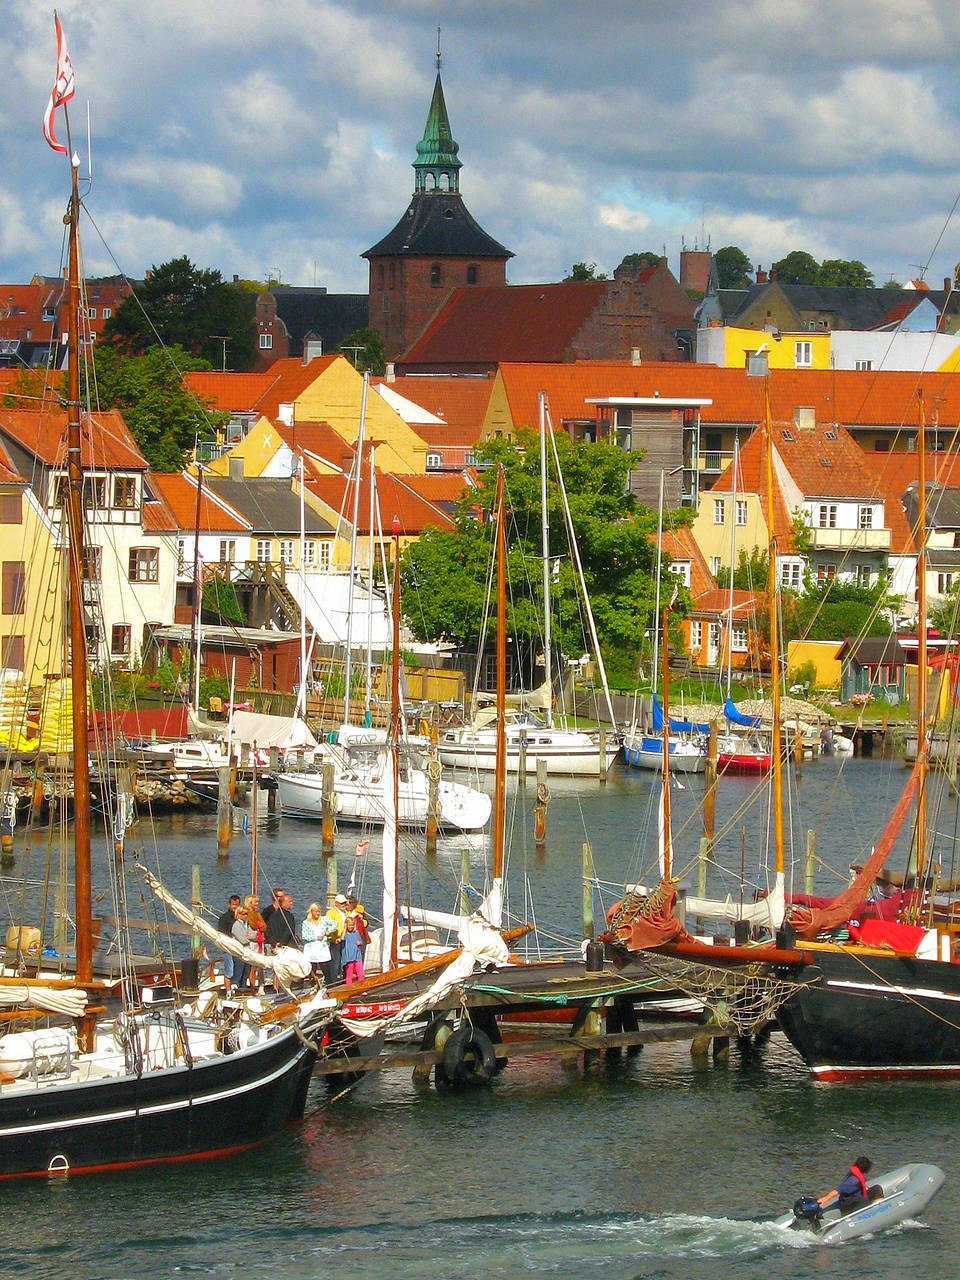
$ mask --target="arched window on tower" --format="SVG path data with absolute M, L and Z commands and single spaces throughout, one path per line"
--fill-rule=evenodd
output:
M 442 268 L 440 263 L 435 263 L 431 265 L 430 276 L 430 283 L 432 287 L 439 287 L 442 283 Z
M 477 266 L 472 264 L 467 267 L 467 275 L 466 277 L 468 285 L 476 285 L 478 278 L 478 271 Z
M 449 175 L 445 173 L 441 173 L 439 180 L 439 189 L 443 191 L 449 191 Z
M 425 176 L 425 189 L 429 191 L 434 189 L 436 186 L 436 176 L 431 172 L 427 172 Z

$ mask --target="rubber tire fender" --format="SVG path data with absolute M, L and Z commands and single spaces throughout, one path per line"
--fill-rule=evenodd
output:
M 496 1053 L 492 1042 L 485 1032 L 469 1024 L 464 1024 L 449 1036 L 443 1049 L 443 1067 L 448 1080 L 457 1087 L 471 1087 L 489 1083 L 496 1071 Z

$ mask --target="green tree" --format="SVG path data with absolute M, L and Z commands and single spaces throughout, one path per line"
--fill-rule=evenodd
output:
M 817 282 L 820 286 L 871 288 L 875 287 L 874 278 L 865 265 L 858 260 L 827 259 L 820 264 Z
M 660 263 L 662 255 L 652 251 L 644 251 L 642 252 L 629 254 L 624 257 L 619 265 L 618 269 L 627 268 L 638 270 L 656 266 Z
M 769 556 L 766 548 L 754 547 L 748 555 L 745 549 L 740 551 L 733 577 L 733 584 L 735 589 L 754 591 L 767 591 Z M 730 567 L 723 566 L 716 575 L 718 587 L 728 589 L 730 585 Z
M 374 326 L 355 330 L 341 342 L 339 348 L 355 366 L 359 371 L 369 370 L 373 375 L 381 376 L 386 372 L 385 350 L 380 332 Z
M 606 273 L 597 273 L 597 266 L 596 262 L 588 264 L 584 262 L 573 263 L 570 274 L 564 277 L 564 282 L 579 282 L 599 280 L 607 280 Z
M 794 250 L 778 261 L 772 264 L 771 272 L 775 271 L 778 283 L 792 285 L 815 285 L 819 283 L 820 265 L 815 258 L 806 251 Z
M 890 633 L 891 627 L 884 607 L 886 600 L 886 583 L 883 579 L 874 587 L 862 587 L 855 584 L 831 580 L 795 598 L 785 598 L 783 606 L 785 639 L 840 640 L 848 636 L 882 636 Z
M 739 247 L 731 245 L 720 249 L 713 255 L 717 272 L 719 287 L 723 289 L 735 289 L 748 288 L 753 282 L 753 267 L 749 258 Z
M 114 344 L 124 355 L 142 355 L 154 345 L 179 346 L 196 357 L 209 361 L 211 367 L 244 370 L 252 368 L 257 354 L 257 332 L 250 290 L 240 285 L 224 282 L 218 270 L 197 268 L 185 255 L 152 268 L 148 277 L 134 295 L 124 300 L 104 326 L 102 342 Z
M 562 432 L 556 440 L 583 569 L 604 655 L 620 652 L 634 664 L 652 617 L 655 514 L 639 507 L 627 489 L 627 474 L 638 459 L 609 444 L 575 444 Z M 478 491 L 470 491 L 460 506 L 454 531 L 430 530 L 404 551 L 401 566 L 405 617 L 417 640 L 444 639 L 463 649 L 476 651 L 482 626 L 491 550 L 490 518 L 478 521 L 477 511 L 489 517 L 495 501 L 496 467 L 481 470 Z M 541 527 L 538 443 L 534 434 L 521 433 L 517 447 L 503 440 L 491 441 L 480 450 L 484 461 L 504 464 L 509 521 L 507 633 L 535 653 L 542 640 L 542 584 L 539 566 Z M 584 652 L 583 618 L 567 541 L 560 491 L 552 475 L 547 488 L 552 557 L 556 556 L 552 604 L 553 633 L 561 650 L 572 657 Z
M 165 350 L 156 346 L 139 356 L 123 357 L 113 345 L 98 343 L 94 349 L 95 387 L 91 387 L 91 400 L 104 408 L 115 408 L 119 411 L 152 469 L 159 471 L 178 471 L 198 438 L 209 438 L 218 427 L 225 425 L 229 415 L 206 408 L 183 386 L 181 372 L 209 368 L 209 364 L 176 347 Z

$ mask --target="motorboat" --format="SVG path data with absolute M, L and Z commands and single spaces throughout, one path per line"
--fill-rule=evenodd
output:
M 628 732 L 624 738 L 623 746 L 626 763 L 631 766 L 655 770 L 663 770 L 663 741 L 661 735 L 634 733 Z M 705 742 L 702 736 L 682 737 L 671 735 L 668 746 L 670 769 L 677 772 L 702 772 L 705 768 L 707 755 Z
M 792 1211 L 776 1219 L 776 1225 L 788 1229 L 814 1232 L 822 1243 L 839 1243 L 892 1228 L 909 1219 L 915 1219 L 925 1210 L 944 1184 L 945 1175 L 938 1166 L 926 1163 L 912 1163 L 901 1166 L 872 1183 L 868 1200 L 859 1207 L 843 1213 L 836 1199 L 821 1207 L 813 1197 L 803 1196 L 796 1201 Z
M 771 765 L 771 752 L 757 739 L 730 733 L 718 736 L 717 770 L 719 774 L 758 776 L 764 775 L 769 772 Z

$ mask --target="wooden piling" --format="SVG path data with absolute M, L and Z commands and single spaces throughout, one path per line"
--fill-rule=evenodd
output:
M 705 769 L 705 790 L 703 820 L 704 835 L 712 844 L 715 830 L 715 793 L 717 773 L 718 743 L 718 722 L 714 719 L 710 724 L 708 739 L 708 751 Z
M 202 904 L 200 885 L 200 868 L 198 864 L 193 864 L 191 870 L 191 908 L 194 914 L 199 917 L 201 912 Z M 202 948 L 202 941 L 199 933 L 192 933 L 191 938 L 191 954 L 194 958 L 199 955 Z
M 808 829 L 806 837 L 806 852 L 804 868 L 804 880 L 805 892 L 808 896 L 813 894 L 814 882 L 814 857 L 816 834 L 815 829 Z
M 796 776 L 799 781 L 802 774 L 802 756 L 803 752 L 801 731 L 799 718 L 797 718 L 795 723 L 794 744 L 794 751 Z
M 593 893 L 593 885 L 595 874 L 592 852 L 592 845 L 588 842 L 583 842 L 582 847 L 583 916 L 583 939 L 592 940 L 594 936 Z
M 269 770 L 272 774 L 276 774 L 279 770 L 279 747 L 272 744 L 269 748 Z
M 700 838 L 698 858 L 698 896 L 702 899 L 706 897 L 707 866 L 711 851 L 712 845 L 710 838 L 705 835 Z M 703 934 L 705 927 L 705 923 L 703 917 L 697 917 L 697 932 Z
M 233 810 L 230 795 L 230 766 L 224 766 L 218 770 L 218 825 L 217 829 L 218 855 L 220 859 L 228 857 L 232 830 L 232 818 Z
M 547 780 L 547 760 L 541 757 L 536 760 L 537 792 L 537 802 L 534 809 L 535 823 L 535 846 L 542 850 L 546 842 L 546 811 L 549 800 L 549 790 Z
M 323 856 L 326 867 L 326 892 L 327 906 L 329 907 L 333 905 L 338 892 L 337 871 L 337 866 L 336 859 L 331 849 L 330 853 L 324 852 Z
M 326 759 L 322 765 L 322 811 L 321 834 L 322 851 L 324 855 L 332 855 L 334 848 L 335 824 L 334 763 Z
M 39 752 L 36 759 L 31 799 L 32 812 L 35 814 L 39 812 L 44 802 L 44 778 L 47 762 L 46 753 Z
M 426 854 L 435 856 L 437 848 L 438 820 L 438 786 L 441 770 L 440 761 L 435 749 L 432 749 L 427 768 L 428 792 L 425 839 L 426 843 Z

